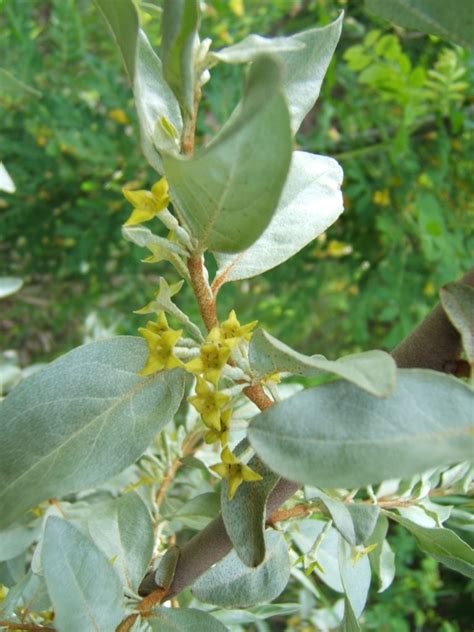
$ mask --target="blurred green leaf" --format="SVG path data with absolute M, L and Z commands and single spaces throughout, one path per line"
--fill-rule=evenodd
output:
M 474 14 L 471 0 L 452 0 L 449 4 L 443 0 L 366 0 L 366 7 L 381 17 L 406 28 L 416 30 L 438 36 L 455 42 L 463 46 L 472 46 L 474 42 Z
M 461 539 L 457 534 L 450 530 L 445 528 L 429 528 L 423 527 L 393 512 L 387 512 L 388 517 L 399 523 L 411 532 L 416 538 L 418 545 L 424 552 L 449 568 L 471 578 L 474 578 L 474 549 Z

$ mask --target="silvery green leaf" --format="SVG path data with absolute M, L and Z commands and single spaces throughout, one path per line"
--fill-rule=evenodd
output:
M 51 604 L 44 579 L 29 570 L 17 584 L 11 587 L 4 601 L 0 602 L 0 612 L 3 616 L 11 618 L 15 617 L 17 608 L 22 608 L 30 612 L 37 612 L 47 610 L 51 607 Z
M 140 29 L 137 11 L 133 0 L 94 0 L 120 50 L 126 70 L 133 87 L 134 94 L 139 122 L 143 153 L 152 167 L 160 173 L 164 172 L 160 152 L 177 150 L 176 144 L 163 129 L 163 120 L 167 123 L 166 127 L 174 129 L 179 139 L 182 129 L 182 119 L 178 103 L 171 89 L 163 77 L 162 65 L 160 60 L 153 50 L 144 32 Z
M 4 162 L 0 162 L 0 191 L 4 191 L 11 194 L 15 192 L 16 188 L 14 183 L 3 163 Z
M 343 200 L 341 190 L 343 175 L 342 169 L 334 159 L 296 150 L 292 155 L 292 159 L 288 176 L 279 203 L 270 223 L 260 237 L 246 250 L 237 254 L 214 253 L 219 264 L 214 283 L 217 287 L 226 282 L 253 277 L 277 266 L 290 258 L 334 223 L 343 210 Z
M 249 567 L 255 567 L 262 563 L 265 557 L 265 524 L 266 506 L 269 495 L 280 478 L 266 467 L 257 457 L 253 457 L 248 464 L 251 469 L 262 476 L 262 480 L 249 482 L 242 482 L 232 500 L 228 500 L 228 488 L 227 479 L 223 480 L 221 492 L 221 506 L 222 516 L 227 533 L 241 561 Z
M 212 615 L 226 625 L 241 625 L 249 623 L 257 623 L 271 617 L 278 617 L 286 619 L 292 614 L 298 612 L 301 607 L 299 603 L 271 603 L 257 606 L 243 610 L 233 610 L 227 609 L 217 610 L 213 610 Z
M 11 295 L 15 293 L 20 290 L 23 285 L 23 280 L 19 278 L 15 277 L 0 277 L 0 299 Z
M 474 14 L 471 0 L 457 0 L 453 3 L 448 3 L 444 0 L 366 0 L 366 7 L 379 16 L 406 28 L 432 34 L 457 43 L 463 46 L 474 46 Z
M 115 0 L 93 0 L 96 6 L 107 24 L 112 36 L 118 47 L 127 73 L 132 84 L 135 73 L 135 62 L 137 42 L 137 37 L 139 26 L 139 20 L 136 8 L 132 0 L 122 0 L 118 2 Z
M 167 591 L 172 584 L 178 562 L 180 555 L 180 549 L 176 546 L 170 546 L 161 558 L 155 572 L 154 579 L 156 586 Z
M 333 521 L 335 527 L 348 543 L 354 546 L 356 543 L 356 537 L 354 525 L 348 505 L 340 500 L 331 497 L 319 489 L 315 496 L 315 497 L 320 499 L 329 513 Z
M 290 573 L 290 564 L 286 542 L 280 532 L 268 530 L 265 535 L 266 552 L 265 559 L 257 568 L 250 568 L 241 562 L 235 551 L 231 551 L 227 556 L 204 573 L 193 585 L 192 591 L 195 596 L 202 601 L 224 607 L 246 607 L 270 601 L 278 596 L 285 589 Z
M 107 502 L 95 504 L 88 520 L 88 527 L 90 535 L 98 548 L 104 553 L 121 580 L 121 584 L 136 592 L 139 585 L 144 576 L 152 557 L 154 542 L 153 527 L 149 511 L 141 497 L 135 492 L 128 492 L 119 498 Z
M 349 503 L 347 506 L 353 522 L 355 534 L 356 544 L 361 545 L 366 543 L 374 531 L 380 512 L 380 507 L 376 504 L 369 504 L 356 502 L 354 503 Z
M 26 553 L 23 553 L 18 556 L 10 560 L 4 562 L 0 562 L 0 583 L 9 588 L 20 582 L 25 577 L 27 564 Z
M 305 45 L 304 49 L 275 53 L 276 57 L 285 64 L 284 83 L 284 88 L 290 108 L 291 126 L 293 133 L 297 132 L 303 120 L 314 105 L 319 95 L 322 82 L 340 37 L 342 27 L 343 13 L 335 21 L 325 27 L 312 29 L 293 35 L 288 39 Z
M 16 366 L 8 364 L 3 364 L 5 365 L 0 365 L 0 399 L 9 390 L 13 387 L 20 381 L 22 376 L 22 372 L 20 368 Z
M 220 508 L 220 500 L 219 495 L 215 492 L 207 492 L 193 497 L 183 504 L 171 518 L 176 519 L 182 522 L 187 526 L 194 529 L 202 529 L 214 518 L 218 515 Z
M 93 542 L 65 520 L 50 517 L 46 526 L 42 557 L 46 583 L 55 613 L 55 628 L 60 632 L 113 632 L 124 616 L 122 589 L 119 578 L 102 552 L 97 549 Z
M 179 106 L 173 93 L 163 77 L 161 61 L 153 50 L 144 32 L 140 30 L 138 36 L 137 45 L 136 72 L 134 82 L 134 95 L 140 126 L 140 133 L 143 153 L 150 164 L 158 173 L 164 173 L 162 158 L 162 152 L 166 151 L 170 152 L 178 150 L 175 140 L 163 128 L 163 122 L 166 121 L 166 129 L 170 128 L 175 130 L 175 135 L 178 139 L 181 134 L 183 125 Z
M 382 514 L 380 514 L 373 532 L 366 542 L 367 546 L 377 544 L 376 548 L 369 552 L 368 556 L 372 571 L 378 577 L 378 592 L 383 592 L 391 585 L 395 576 L 395 556 L 389 544 L 386 539 L 388 528 L 388 519 Z
M 353 553 L 352 548 L 339 534 L 338 560 L 341 582 L 346 596 L 349 600 L 354 614 L 356 618 L 360 617 L 365 607 L 370 586 L 371 576 L 370 563 L 367 555 L 364 555 L 358 559 L 353 560 Z
M 306 563 L 310 564 L 313 571 L 322 581 L 332 589 L 342 594 L 343 590 L 338 562 L 338 549 L 339 535 L 337 530 L 332 527 L 327 528 L 327 523 L 320 520 L 310 519 L 299 520 L 291 534 L 293 540 L 305 557 Z M 316 552 L 314 550 L 314 546 L 324 530 L 326 531 L 324 537 L 320 542 Z M 317 565 L 312 563 L 317 562 Z
M 248 247 L 258 238 L 268 225 L 277 206 L 290 164 L 292 146 L 287 105 L 281 87 L 281 71 L 279 66 L 271 57 L 260 57 L 250 68 L 242 100 L 236 113 L 209 145 L 192 157 L 165 155 L 163 159 L 174 202 L 178 207 L 192 234 L 197 240 L 202 250 L 209 249 L 224 252 L 238 252 Z
M 470 364 L 474 366 L 474 288 L 465 284 L 459 283 L 451 283 L 444 286 L 440 292 L 441 301 L 443 308 L 451 322 L 461 335 L 464 350 Z
M 236 44 L 229 46 L 218 51 L 213 51 L 209 53 L 209 59 L 231 64 L 251 62 L 259 55 L 264 54 L 272 54 L 284 51 L 284 52 L 298 50 L 305 48 L 305 44 L 296 40 L 291 37 L 280 37 L 268 38 L 254 34 L 250 34 L 241 41 Z
M 322 356 L 306 356 L 294 350 L 261 329 L 257 329 L 252 338 L 250 344 L 249 354 L 250 366 L 256 377 L 261 379 L 278 372 L 289 372 L 294 374 L 313 375 L 332 373 L 379 397 L 385 397 L 394 391 L 396 375 L 396 366 L 392 357 L 385 352 L 376 350 L 346 356 L 334 361 L 328 360 Z
M 451 530 L 444 528 L 429 528 L 423 527 L 393 512 L 386 512 L 389 517 L 403 526 L 415 536 L 419 547 L 426 553 L 449 568 L 469 577 L 474 579 L 474 549 Z
M 375 398 L 345 381 L 329 383 L 300 392 L 254 417 L 249 426 L 248 437 L 257 454 L 271 469 L 290 480 L 325 488 L 351 488 L 368 485 L 392 478 L 405 478 L 435 466 L 463 461 L 471 457 L 474 444 L 472 412 L 474 397 L 472 389 L 453 377 L 428 370 L 416 369 L 402 369 L 397 371 L 397 387 L 393 394 L 385 399 Z
M 26 550 L 38 536 L 38 528 L 29 526 L 17 525 L 5 530 L 0 530 L 0 562 L 15 558 Z
M 219 621 L 210 615 L 200 610 L 189 608 L 170 608 L 160 607 L 153 609 L 151 616 L 145 618 L 152 632 L 228 632 L 227 628 Z
M 183 398 L 184 376 L 180 370 L 162 372 L 146 378 L 136 375 L 145 364 L 146 346 L 143 340 L 135 337 L 122 336 L 85 345 L 70 352 L 21 382 L 0 404 L 0 501 L 2 508 L 0 527 L 4 528 L 24 512 L 43 500 L 97 485 L 128 467 L 142 454 L 154 437 L 172 418 Z
M 344 600 L 344 617 L 340 628 L 339 628 L 341 632 L 360 632 L 361 629 L 351 603 L 350 599 L 346 596 Z
M 200 9 L 198 0 L 164 0 L 162 22 L 161 54 L 163 62 L 163 74 L 168 84 L 173 90 L 178 100 L 190 116 L 194 109 L 194 95 L 195 73 L 193 56 L 195 48 L 199 40 L 197 32 L 199 27 Z

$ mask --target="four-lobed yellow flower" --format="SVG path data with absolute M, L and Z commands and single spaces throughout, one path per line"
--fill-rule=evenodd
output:
M 220 432 L 221 430 L 221 411 L 230 400 L 230 396 L 215 389 L 210 385 L 202 377 L 198 376 L 196 384 L 196 395 L 192 396 L 188 398 L 189 403 L 200 413 L 204 423 L 210 428 Z
M 232 500 L 238 488 L 243 481 L 250 482 L 257 481 L 262 479 L 261 475 L 254 471 L 242 462 L 230 451 L 226 446 L 221 453 L 221 462 L 209 468 L 223 478 L 227 479 L 228 483 L 228 499 Z
M 185 368 L 190 372 L 197 375 L 201 375 L 216 387 L 221 374 L 229 358 L 232 349 L 228 346 L 213 342 L 207 342 L 201 345 L 200 351 L 200 355 L 186 363 Z
M 159 371 L 179 367 L 183 367 L 183 363 L 174 355 L 174 348 L 182 334 L 182 330 L 174 330 L 169 328 L 165 314 L 161 312 L 158 317 L 157 322 L 149 321 L 145 328 L 139 328 L 139 332 L 145 339 L 148 350 L 148 355 L 146 363 L 144 367 L 138 374 L 144 376 L 150 375 Z
M 242 326 L 236 316 L 235 310 L 232 310 L 226 320 L 222 322 L 220 326 L 212 328 L 208 336 L 208 340 L 214 342 L 224 344 L 231 348 L 235 347 L 240 341 L 244 340 L 249 341 L 252 335 L 252 331 L 256 326 L 258 321 L 254 321 Z
M 122 191 L 127 200 L 133 205 L 134 209 L 132 213 L 126 222 L 124 226 L 131 226 L 144 223 L 152 219 L 167 207 L 170 201 L 169 194 L 169 188 L 167 180 L 164 176 L 152 186 L 151 191 L 145 190 L 131 190 L 124 188 Z

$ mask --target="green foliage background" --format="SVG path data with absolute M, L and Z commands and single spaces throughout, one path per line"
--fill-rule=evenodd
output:
M 335 157 L 344 168 L 345 214 L 326 234 L 283 265 L 258 278 L 223 287 L 222 308 L 235 308 L 243 322 L 256 318 L 276 336 L 308 353 L 322 353 L 333 359 L 342 353 L 376 347 L 390 349 L 426 314 L 437 299 L 437 289 L 472 266 L 474 209 L 470 165 L 474 156 L 472 133 L 474 53 L 439 40 L 397 30 L 366 12 L 360 2 L 325 0 L 300 1 L 207 1 L 203 29 L 219 47 L 238 41 L 250 32 L 277 35 L 331 22 L 342 8 L 347 12 L 342 36 L 317 105 L 306 120 L 297 141 L 302 149 Z M 0 272 L 24 278 L 24 290 L 3 303 L 0 318 L 0 349 L 17 349 L 23 366 L 56 356 L 82 342 L 84 320 L 92 310 L 121 333 L 133 333 L 142 321 L 131 311 L 148 301 L 160 274 L 173 281 L 173 270 L 165 264 L 140 265 L 141 251 L 121 238 L 120 228 L 130 210 L 120 191 L 126 182 L 149 187 L 156 178 L 140 154 L 137 125 L 130 91 L 116 51 L 93 4 L 88 0 L 0 0 L 1 66 L 40 92 L 41 96 L 4 97 L 0 88 L 0 155 L 18 187 L 15 195 L 0 194 Z M 469 593 L 464 581 L 429 559 L 421 560 L 409 535 L 397 530 L 398 580 L 385 594 L 373 598 L 366 616 L 367 630 L 466 630 Z M 239 67 L 221 65 L 212 72 L 212 80 L 205 88 L 198 133 L 204 143 L 225 121 L 239 98 L 241 82 Z M 153 45 L 159 46 L 159 24 L 149 16 L 148 31 Z M 301 619 L 290 621 L 263 629 L 303 630 Z M 180 307 L 198 318 L 190 295 L 182 294 Z

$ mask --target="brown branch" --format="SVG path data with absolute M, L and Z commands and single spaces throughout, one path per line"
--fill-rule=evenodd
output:
M 203 257 L 200 253 L 191 257 L 186 261 L 190 276 L 191 285 L 197 301 L 202 319 L 208 331 L 219 324 L 218 323 L 215 299 L 208 282 L 205 273 Z
M 412 333 L 395 348 L 392 354 L 399 368 L 424 368 L 449 373 L 457 373 L 458 362 L 462 349 L 460 335 L 448 319 L 441 305 L 438 303 L 432 311 Z M 459 281 L 474 287 L 474 267 Z

